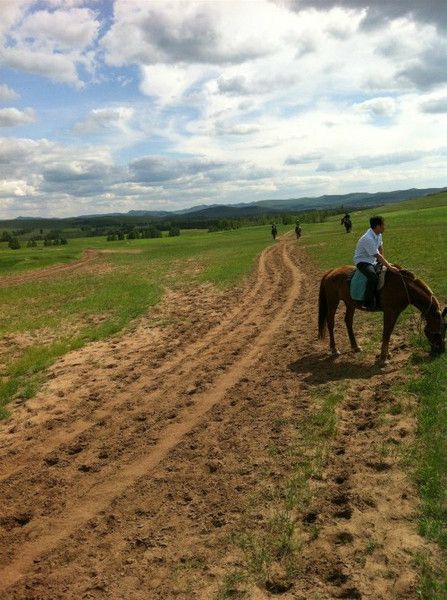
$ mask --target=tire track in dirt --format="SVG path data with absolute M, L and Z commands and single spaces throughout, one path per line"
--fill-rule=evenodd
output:
M 65 275 L 69 272 L 74 271 L 96 260 L 100 256 L 101 252 L 92 249 L 88 249 L 84 251 L 83 255 L 80 259 L 67 264 L 51 266 L 44 269 L 38 269 L 26 272 L 19 275 L 12 275 L 0 277 L 0 288 L 4 288 L 13 285 L 18 285 L 34 281 L 42 280 L 61 274 Z
M 74 409 L 70 415 L 71 429 L 67 433 L 67 420 L 59 424 L 59 432 L 43 430 L 44 438 L 39 440 L 39 445 L 36 449 L 36 440 L 34 435 L 32 452 L 28 454 L 22 452 L 20 456 L 15 456 L 14 464 L 8 468 L 0 457 L 0 482 L 6 481 L 28 465 L 30 461 L 41 460 L 63 444 L 73 443 L 76 438 L 90 430 L 96 435 L 95 426 L 111 415 L 138 395 L 144 394 L 146 404 L 157 399 L 169 387 L 169 383 L 160 382 L 160 378 L 178 369 L 177 376 L 188 371 L 189 379 L 184 384 L 189 387 L 195 369 L 213 354 L 215 359 L 220 360 L 220 348 L 231 341 L 235 334 L 249 322 L 259 317 L 267 304 L 271 302 L 280 274 L 277 263 L 270 264 L 273 247 L 271 246 L 262 252 L 259 258 L 255 282 L 248 290 L 242 301 L 215 327 L 197 341 L 176 352 L 172 358 L 168 358 L 161 366 L 155 369 L 148 375 L 139 377 L 138 383 L 132 385 L 129 391 L 119 393 L 114 401 L 108 402 L 106 406 L 92 411 L 87 420 L 85 414 L 80 414 Z M 262 300 L 254 305 L 255 300 L 262 292 Z M 126 417 L 131 416 L 132 412 L 126 405 Z M 141 412 L 137 404 L 136 411 Z M 29 438 L 33 432 L 29 429 Z
M 195 394 L 193 406 L 186 407 L 179 417 L 178 421 L 162 429 L 158 441 L 148 452 L 132 457 L 127 456 L 120 460 L 118 466 L 114 470 L 113 476 L 109 473 L 106 478 L 99 476 L 96 483 L 89 481 L 89 494 L 79 498 L 79 490 L 70 490 L 76 498 L 74 502 L 71 495 L 64 509 L 65 517 L 55 516 L 35 518 L 27 532 L 28 541 L 22 540 L 19 552 L 0 574 L 0 590 L 5 590 L 19 580 L 37 557 L 51 550 L 99 512 L 109 506 L 111 502 L 139 479 L 155 468 L 192 429 L 198 425 L 203 418 L 243 376 L 246 369 L 261 357 L 274 333 L 286 317 L 299 293 L 301 277 L 298 270 L 289 257 L 286 250 L 286 242 L 273 247 L 272 254 L 279 256 L 287 271 L 286 276 L 281 283 L 283 287 L 282 293 L 268 297 L 267 302 L 262 304 L 260 308 L 255 308 L 247 320 L 251 327 L 256 326 L 252 317 L 259 317 L 265 328 L 250 340 L 250 349 L 240 353 L 236 363 L 231 364 L 224 373 L 215 379 L 210 390 Z M 231 336 L 224 337 L 213 353 L 216 359 L 227 352 Z M 265 304 L 273 301 L 269 311 L 265 311 Z M 199 358 L 196 366 L 201 367 Z M 284 304 L 280 303 L 284 294 Z M 93 442 L 97 441 L 93 435 Z M 206 372 L 207 366 L 203 365 Z

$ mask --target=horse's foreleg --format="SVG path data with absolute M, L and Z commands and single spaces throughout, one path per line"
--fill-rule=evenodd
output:
M 353 319 L 355 311 L 355 306 L 352 304 L 346 304 L 345 322 L 352 350 L 355 352 L 361 352 L 362 349 L 357 343 L 353 329 Z
M 340 353 L 336 347 L 334 335 L 334 331 L 335 315 L 338 305 L 338 300 L 336 304 L 329 307 L 328 311 L 327 320 L 327 324 L 329 333 L 330 343 L 330 348 L 331 352 L 334 356 L 338 356 Z
M 381 352 L 379 357 L 380 363 L 385 364 L 387 360 L 388 356 L 390 338 L 400 312 L 390 311 L 384 311 L 384 320 L 382 342 Z

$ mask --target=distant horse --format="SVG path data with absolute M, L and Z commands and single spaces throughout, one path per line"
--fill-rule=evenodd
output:
M 381 364 L 385 364 L 388 357 L 388 353 L 390 337 L 400 313 L 410 304 L 416 307 L 421 313 L 425 323 L 424 333 L 430 344 L 432 354 L 439 354 L 445 352 L 445 343 L 447 306 L 441 313 L 440 304 L 428 286 L 411 272 L 398 267 L 399 273 L 386 272 L 385 285 L 379 293 L 379 301 L 384 314 L 382 344 L 379 360 Z M 354 271 L 354 266 L 345 266 L 328 271 L 321 280 L 319 296 L 319 339 L 324 337 L 326 323 L 328 327 L 330 340 L 330 349 L 333 355 L 338 355 L 334 337 L 334 320 L 336 311 L 340 301 L 344 302 L 346 306 L 345 321 L 352 349 L 357 352 L 362 351 L 357 343 L 353 329 L 353 320 L 355 309 L 361 307 L 361 303 L 351 299 L 348 276 Z
M 296 239 L 300 239 L 302 231 L 301 227 L 298 224 L 295 228 Z
M 352 223 L 351 219 L 347 216 L 345 215 L 341 220 L 341 225 L 344 225 L 346 232 L 346 233 L 350 233 L 352 229 Z

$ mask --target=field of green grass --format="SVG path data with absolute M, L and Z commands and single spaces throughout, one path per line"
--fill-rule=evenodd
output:
M 302 244 L 323 269 L 352 263 L 356 241 L 369 227 L 369 217 L 376 213 L 384 216 L 386 229 L 383 235 L 385 255 L 388 260 L 413 271 L 429 285 L 440 300 L 446 301 L 447 295 L 447 280 L 445 262 L 447 254 L 447 192 L 424 200 L 418 199 L 369 210 L 351 213 L 354 228 L 350 234 L 346 234 L 340 223 L 340 217 L 331 217 L 323 224 L 305 224 L 303 233 Z
M 183 231 L 180 237 L 114 242 L 106 242 L 105 238 L 70 238 L 68 246 L 9 250 L 5 243 L 0 244 L 0 277 L 80 259 L 85 248 L 112 251 L 100 256 L 91 268 L 64 276 L 7 287 L 1 289 L 0 310 L 0 350 L 2 354 L 0 377 L 0 417 L 7 415 L 6 405 L 14 397 L 31 397 L 41 385 L 45 368 L 66 352 L 123 330 L 160 300 L 166 287 L 196 285 L 206 281 L 224 288 L 239 284 L 252 270 L 256 256 L 271 240 L 269 226 L 262 226 L 215 233 L 200 231 Z M 447 253 L 447 193 L 425 199 L 418 199 L 376 209 L 352 213 L 353 231 L 347 235 L 340 223 L 340 216 L 330 217 L 325 223 L 303 224 L 303 236 L 299 243 L 322 269 L 351 263 L 356 240 L 367 228 L 370 214 L 383 214 L 386 219 L 384 246 L 387 258 L 412 270 L 431 287 L 444 307 L 447 297 L 447 279 L 445 265 Z M 419 397 L 418 434 L 410 465 L 421 494 L 420 530 L 427 537 L 436 541 L 447 557 L 447 520 L 445 508 L 447 499 L 447 409 L 447 364 L 446 355 L 428 363 L 422 341 L 415 349 L 414 362 L 408 368 L 408 391 Z M 447 587 L 447 581 L 421 557 L 421 598 L 441 598 Z M 279 226 L 279 235 L 292 227 Z M 21 345 L 21 336 L 27 341 Z
M 366 211 L 352 213 L 353 232 L 346 235 L 338 217 L 333 217 L 323 224 L 305 225 L 302 243 L 320 267 L 325 269 L 344 264 L 351 264 L 356 240 L 369 227 L 368 220 L 374 213 L 385 216 L 384 248 L 387 259 L 413 271 L 430 286 L 443 307 L 447 305 L 447 192 L 427 199 L 417 199 Z M 417 340 L 412 362 L 408 366 L 406 392 L 417 395 L 419 407 L 417 417 L 417 440 L 409 455 L 408 466 L 420 491 L 421 507 L 419 526 L 421 534 L 437 543 L 447 565 L 447 359 L 446 354 L 430 362 L 427 358 L 425 341 L 421 338 Z M 426 600 L 439 600 L 447 597 L 447 569 L 433 565 L 428 556 L 418 556 L 417 561 L 420 572 L 420 597 Z M 405 327 L 406 317 L 417 309 L 407 309 L 400 321 L 400 328 Z M 371 319 L 377 319 L 377 315 L 367 315 Z

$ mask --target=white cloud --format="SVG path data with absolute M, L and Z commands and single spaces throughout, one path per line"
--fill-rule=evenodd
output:
M 67 83 L 79 88 L 83 85 L 78 73 L 78 67 L 82 65 L 91 74 L 96 60 L 91 49 L 99 31 L 100 24 L 92 10 L 85 8 L 68 8 L 51 11 L 45 10 L 33 10 L 37 3 L 27 2 L 17 2 L 16 10 L 8 10 L 8 23 L 4 30 L 3 43 L 0 48 L 0 63 L 14 69 L 44 76 L 52 80 Z
M 193 85 L 196 80 L 200 78 L 203 72 L 203 68 L 193 65 L 173 65 L 157 64 L 159 65 L 141 66 L 141 70 L 142 80 L 140 85 L 140 89 L 143 94 L 156 97 L 159 103 L 164 105 L 179 102 L 189 87 Z
M 279 42 L 272 33 L 272 27 L 281 13 L 274 5 L 266 2 L 257 3 L 225 2 L 184 2 L 179 0 L 168 2 L 143 3 L 136 0 L 116 0 L 114 7 L 115 22 L 103 39 L 103 45 L 106 51 L 106 57 L 110 64 L 119 65 L 132 63 L 151 64 L 169 63 L 212 64 L 239 63 L 267 54 Z M 234 21 L 238 21 L 238 27 L 234 27 Z
M 19 28 L 15 33 L 16 40 L 25 41 L 31 40 L 33 45 L 39 47 L 46 47 L 62 49 L 77 49 L 82 50 L 91 44 L 97 36 L 100 24 L 91 10 L 84 8 L 73 8 L 66 10 L 58 10 L 51 12 L 44 10 L 36 11 L 28 15 Z
M 0 102 L 11 102 L 16 100 L 19 98 L 19 94 L 18 94 L 6 84 L 0 84 Z
M 134 113 L 133 109 L 129 107 L 121 107 L 110 107 L 94 109 L 90 112 L 86 119 L 76 124 L 74 129 L 78 133 L 93 133 L 107 130 L 112 131 L 117 129 L 123 131 L 128 131 L 129 126 L 129 122 L 132 118 Z
M 28 108 L 23 111 L 21 111 L 15 108 L 5 108 L 0 110 L 0 127 L 14 127 L 23 125 L 31 123 L 35 121 L 35 115 L 33 110 Z
M 370 114 L 376 116 L 384 116 L 389 117 L 396 113 L 397 108 L 397 104 L 394 98 L 388 97 L 381 97 L 368 100 L 361 103 L 357 103 L 353 105 L 353 109 L 361 113 L 365 113 Z
M 447 114 L 447 95 L 442 95 L 444 96 L 430 98 L 422 101 L 420 104 L 421 111 L 425 113 L 436 114 Z
M 22 17 L 27 8 L 32 4 L 32 0 L 14 0 L 13 2 L 5 1 L 1 3 L 0 35 L 0 40 Z
M 8 48 L 0 49 L 0 62 L 11 68 L 45 76 L 54 81 L 59 81 L 71 84 L 79 88 L 84 86 L 77 74 L 76 65 L 76 60 L 69 56 L 61 54 L 56 54 L 44 52 L 38 52 L 28 48 Z
M 16 197 L 34 196 L 36 193 L 34 186 L 30 185 L 24 180 L 11 180 L 7 181 L 5 180 L 1 181 L 0 179 L 0 198 Z

